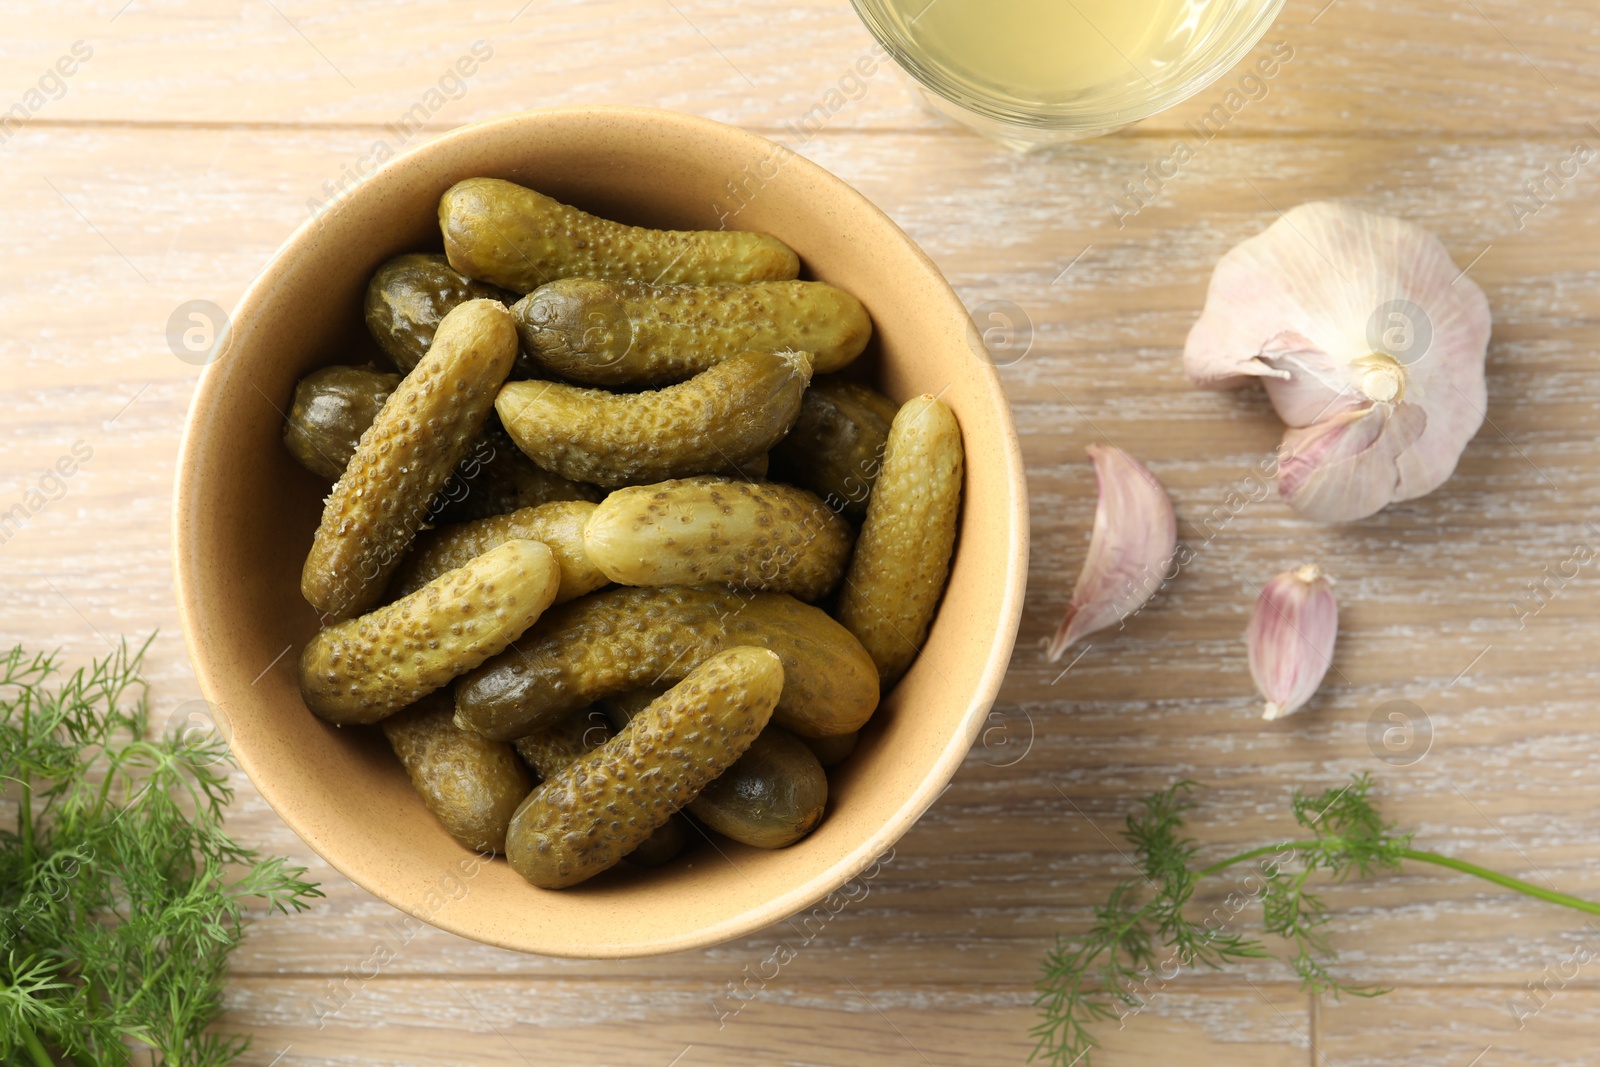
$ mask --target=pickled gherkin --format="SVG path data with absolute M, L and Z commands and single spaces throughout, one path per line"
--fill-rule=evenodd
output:
M 656 386 L 687 379 L 730 357 L 749 350 L 801 350 L 811 353 L 817 373 L 836 371 L 858 357 L 871 335 L 871 321 L 857 299 L 825 283 L 806 281 L 763 282 L 746 285 L 665 285 L 595 278 L 568 278 L 539 287 L 512 307 L 533 377 L 557 377 L 586 384 L 610 387 Z
M 730 648 L 704 661 L 610 741 L 578 759 L 534 789 L 514 815 L 507 835 L 507 857 L 516 871 L 533 884 L 545 888 L 566 888 L 604 871 L 640 845 L 745 752 L 767 724 L 784 684 L 784 669 L 776 653 L 748 646 Z
M 560 278 L 582 276 L 666 283 L 739 283 L 797 278 L 800 260 L 789 246 L 768 235 L 735 231 L 669 231 L 630 226 L 599 218 L 515 183 L 495 178 L 468 178 L 451 187 L 440 199 L 438 217 L 449 263 L 458 273 L 523 294 Z

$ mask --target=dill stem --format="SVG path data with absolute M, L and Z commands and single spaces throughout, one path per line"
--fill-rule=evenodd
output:
M 1287 849 L 1298 851 L 1324 848 L 1327 843 L 1338 839 L 1326 839 L 1322 841 L 1306 841 L 1279 843 L 1259 847 L 1212 864 L 1196 872 L 1196 880 L 1213 875 L 1227 868 L 1260 856 L 1278 852 Z
M 1600 916 L 1600 904 L 1554 890 L 1546 889 L 1473 863 L 1430 851 L 1407 848 L 1400 852 L 1401 858 L 1440 866 L 1473 876 L 1519 893 L 1561 906 Z M 1319 841 L 1300 841 L 1263 846 L 1228 858 L 1201 869 L 1196 875 L 1196 880 L 1209 876 L 1248 860 L 1284 850 L 1325 850 L 1331 845 L 1336 847 L 1342 843 L 1339 838 L 1326 838 Z
M 143 978 L 139 988 L 126 1003 L 123 1010 L 131 1010 L 149 990 L 153 988 L 171 967 L 176 957 L 169 955 L 155 970 Z
M 1593 914 L 1600 914 L 1600 904 L 1553 890 L 1544 889 L 1519 879 L 1484 868 L 1472 863 L 1429 851 L 1406 849 L 1402 854 L 1404 858 L 1437 865 L 1462 872 L 1529 896 L 1562 906 Z
M 35 841 L 31 805 L 31 776 L 26 767 L 19 767 L 20 792 L 18 815 L 18 829 L 22 851 L 23 870 L 30 872 L 35 859 Z M 31 710 L 31 693 L 24 691 L 21 712 L 21 750 L 26 751 L 31 742 L 30 732 Z
M 26 1022 L 18 1021 L 22 1041 L 36 1067 L 57 1067 L 45 1048 L 32 1029 Z
M 31 807 L 31 782 L 25 769 L 20 776 L 20 791 L 18 813 L 19 832 L 23 856 L 23 870 L 31 871 L 35 857 L 34 830 Z

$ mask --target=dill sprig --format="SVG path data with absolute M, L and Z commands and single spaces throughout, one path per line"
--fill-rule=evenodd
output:
M 1443 866 L 1558 905 L 1600 915 L 1600 904 L 1546 889 L 1455 858 L 1413 848 L 1411 837 L 1383 819 L 1372 799 L 1373 780 L 1363 772 L 1341 787 L 1309 796 L 1297 790 L 1291 802 L 1292 817 L 1308 837 L 1254 848 L 1206 866 L 1197 866 L 1198 844 L 1182 833 L 1196 783 L 1185 780 L 1142 800 L 1140 811 L 1128 817 L 1122 835 L 1134 849 L 1142 877 L 1117 884 L 1096 911 L 1089 932 L 1074 943 L 1060 937 L 1044 959 L 1035 1002 L 1040 1018 L 1031 1033 L 1038 1040 L 1032 1057 L 1059 1067 L 1088 1066 L 1095 1025 L 1137 1014 L 1180 972 L 1201 966 L 1216 969 L 1232 961 L 1271 957 L 1263 942 L 1227 927 L 1249 902 L 1261 904 L 1263 930 L 1287 942 L 1302 991 L 1371 997 L 1389 990 L 1341 982 L 1329 969 L 1338 959 L 1325 934 L 1332 915 L 1311 886 L 1314 875 L 1336 883 L 1399 869 L 1406 860 Z M 1197 923 L 1185 916 L 1197 882 L 1243 864 L 1253 864 L 1239 891 Z
M 221 1067 L 247 1048 L 248 1037 L 209 1031 L 221 1012 L 228 957 L 242 939 L 251 900 L 271 911 L 300 911 L 321 892 L 281 858 L 263 858 L 232 840 L 223 830 L 223 812 L 234 796 L 225 772 L 230 758 L 223 738 L 187 732 L 152 738 L 141 665 L 149 641 L 131 654 L 127 645 L 87 668 L 61 677 L 54 655 L 29 655 L 20 646 L 0 656 L 0 777 L 16 807 L 16 829 L 0 829 L 0 1062 L 34 1067 L 124 1065 L 141 1049 L 147 1062 L 168 1067 Z

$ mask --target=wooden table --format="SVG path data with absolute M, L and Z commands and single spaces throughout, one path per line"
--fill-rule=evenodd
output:
M 43 500 L 19 531 L 0 531 L 3 642 L 62 648 L 76 662 L 159 626 L 150 661 L 158 719 L 197 697 L 173 603 L 168 514 L 178 441 L 198 369 L 174 357 L 165 334 L 172 309 L 193 298 L 229 306 L 292 228 L 384 139 L 393 148 L 511 109 L 562 103 L 639 102 L 703 114 L 788 141 L 878 202 L 934 257 L 970 307 L 1009 300 L 1032 325 L 1002 371 L 1024 443 L 1033 495 L 1034 569 L 1017 652 L 991 731 L 859 903 L 849 908 L 724 1026 L 713 1002 L 770 954 L 784 927 L 705 951 L 631 963 L 586 963 L 517 956 L 427 929 L 374 978 L 351 977 L 398 913 L 333 872 L 294 837 L 240 776 L 234 833 L 309 866 L 329 894 L 308 916 L 262 920 L 237 955 L 227 1023 L 256 1033 L 246 1064 L 1003 1064 L 1026 1057 L 1036 961 L 1055 933 L 1080 931 L 1111 883 L 1131 873 L 1115 831 L 1137 797 L 1186 775 L 1209 783 L 1193 825 L 1208 852 L 1280 837 L 1291 792 L 1374 770 L 1385 810 L 1432 846 L 1589 897 L 1599 896 L 1600 602 L 1592 563 L 1520 623 L 1515 607 L 1528 585 L 1598 538 L 1600 411 L 1600 160 L 1533 202 L 1523 184 L 1559 167 L 1577 141 L 1600 149 L 1600 36 L 1592 0 L 1293 0 L 1255 54 L 1286 42 L 1293 58 L 1205 144 L 1185 125 L 1222 102 L 1243 69 L 1174 111 L 1123 133 L 1041 158 L 1016 156 L 922 114 L 897 76 L 885 69 L 801 143 L 793 131 L 871 45 L 843 0 L 506 0 L 498 5 L 106 0 L 12 5 L 4 32 L 2 102 L 28 115 L 0 144 L 5 289 L 0 297 L 0 509 Z M 1271 499 L 1203 525 L 1275 444 L 1281 428 L 1260 396 L 1196 393 L 1178 361 L 1215 259 L 1295 203 L 1333 196 L 1431 227 L 1486 290 L 1495 314 L 1488 421 L 1443 490 L 1352 527 L 1312 527 Z M 1375 1001 L 1309 999 L 1281 962 L 1181 977 L 1121 1031 L 1107 1031 L 1103 1064 L 1570 1064 L 1593 1061 L 1600 964 L 1584 966 L 1520 1027 L 1507 1002 L 1600 946 L 1577 916 L 1431 869 L 1330 890 L 1346 978 L 1395 988 Z M 1095 493 L 1083 446 L 1107 439 L 1145 459 L 1171 490 L 1196 561 L 1123 631 L 1103 633 L 1064 678 L 1038 649 L 1062 613 L 1086 546 Z M 1259 721 L 1240 641 L 1256 584 L 1302 561 L 1317 561 L 1338 578 L 1345 629 L 1328 687 L 1308 711 L 1276 726 Z M 1432 724 L 1432 749 L 1407 767 L 1381 763 L 1367 741 L 1369 718 L 1388 700 L 1413 701 Z M 1121 219 L 1112 201 L 1182 137 L 1195 155 L 1138 213 Z M 94 454 L 60 489 L 27 496 L 76 441 Z M 427 95 L 477 40 L 493 50 L 474 77 Z M 72 74 L 26 95 L 81 40 Z M 335 982 L 354 992 L 342 1011 L 317 1022 Z

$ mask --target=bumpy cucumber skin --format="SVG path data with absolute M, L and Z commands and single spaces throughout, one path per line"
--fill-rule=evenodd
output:
M 473 299 L 447 314 L 426 357 L 401 383 L 362 436 L 355 455 L 326 500 L 321 521 L 302 572 L 301 593 L 318 610 L 337 619 L 361 613 L 379 601 L 390 576 L 425 520 L 431 503 L 480 433 L 517 352 L 517 340 L 509 312 L 497 302 Z
M 917 655 L 928 632 L 947 579 L 956 536 L 963 476 L 964 455 L 959 426 L 948 405 L 926 393 L 905 403 L 891 425 L 882 468 L 870 498 L 865 519 L 834 615 L 859 639 L 872 656 L 885 689 L 893 685 Z
M 787 847 L 804 837 L 820 822 L 826 810 L 828 782 L 825 770 L 809 744 L 775 724 L 770 722 L 740 759 L 707 786 L 686 809 L 709 828 L 733 840 L 754 847 L 772 849 Z M 602 703 L 608 716 L 625 725 L 659 695 L 659 690 L 644 689 Z
M 534 462 L 569 479 L 611 487 L 644 484 L 717 471 L 764 452 L 781 439 L 793 423 L 811 375 L 809 357 L 803 353 L 744 352 L 682 383 L 653 391 L 625 394 L 543 381 L 511 381 L 501 389 L 494 407 L 512 439 Z
M 543 284 L 574 276 L 640 280 L 656 283 L 713 284 L 795 279 L 799 272 L 799 258 L 787 245 L 768 235 L 736 231 L 666 231 L 625 225 L 597 217 L 511 182 L 493 178 L 472 178 L 456 183 L 440 199 L 438 215 L 449 265 L 469 277 L 525 294 Z
M 477 852 L 504 852 L 506 834 L 512 815 L 535 785 L 509 744 L 490 741 L 453 725 L 454 703 L 449 690 L 440 690 L 383 721 L 383 731 L 424 803 L 457 842 Z
M 657 386 L 686 379 L 732 356 L 748 350 L 802 350 L 812 354 L 817 373 L 836 371 L 857 358 L 871 337 L 871 320 L 855 297 L 825 283 L 805 281 L 762 282 L 749 285 L 665 285 L 594 278 L 568 278 L 539 287 L 512 307 L 533 377 L 557 377 L 590 385 L 612 387 Z
M 429 694 L 505 649 L 533 623 L 551 603 L 560 584 L 560 570 L 550 549 L 539 541 L 509 541 L 457 569 L 445 573 L 410 595 L 367 615 L 323 629 L 304 648 L 300 663 L 300 688 L 308 708 L 320 717 L 336 724 L 374 723 Z
M 541 779 L 549 779 L 559 774 L 575 761 L 611 739 L 617 730 L 603 712 L 595 708 L 586 708 L 572 713 L 556 724 L 517 740 L 514 747 L 518 755 L 535 770 Z M 628 862 L 645 867 L 659 866 L 676 857 L 687 846 L 690 831 L 684 816 L 676 813 L 623 858 Z
M 362 435 L 399 383 L 401 376 L 356 366 L 330 366 L 311 373 L 297 383 L 283 432 L 284 445 L 303 466 L 329 480 L 337 480 L 345 471 Z
M 597 505 L 584 501 L 552 502 L 458 525 L 440 527 L 419 535 L 412 550 L 395 575 L 390 590 L 396 598 L 407 595 L 442 574 L 463 565 L 507 541 L 522 539 L 542 542 L 550 548 L 562 573 L 555 603 L 565 602 L 604 586 L 609 580 L 588 557 L 583 542 L 583 530 Z
M 640 687 L 673 683 L 711 656 L 732 646 L 749 645 L 770 648 L 781 657 L 788 680 L 775 719 L 793 732 L 807 736 L 827 736 L 859 730 L 876 708 L 880 685 L 871 658 L 850 633 L 819 609 L 783 594 L 743 593 L 711 587 L 624 587 L 600 591 L 554 609 L 511 648 L 462 678 L 457 686 L 457 723 L 492 738 L 511 741 L 597 700 Z
M 285 445 L 302 465 L 333 482 L 338 479 L 347 467 L 361 438 L 402 378 L 365 367 L 333 366 L 309 374 L 298 383 L 284 430 Z M 465 522 L 557 500 L 600 500 L 604 493 L 597 487 L 567 480 L 532 463 L 491 416 L 428 510 L 428 521 Z
M 892 400 L 863 384 L 818 377 L 804 395 L 799 415 L 787 436 L 772 451 L 774 474 L 816 492 L 835 510 L 857 522 L 865 515 L 870 495 L 882 465 L 889 428 L 899 407 Z
M 760 648 L 736 646 L 710 658 L 636 718 L 616 738 L 572 763 L 532 792 L 513 817 L 507 839 L 507 859 L 533 885 L 552 889 L 572 886 L 610 867 L 646 840 L 747 750 L 768 722 L 784 684 L 784 668 L 776 654 Z
M 411 253 L 395 256 L 381 265 L 370 280 L 364 300 L 364 320 L 372 336 L 403 374 L 418 365 L 430 346 L 439 323 L 449 311 L 470 299 L 492 299 L 506 304 L 516 299 L 516 294 L 466 277 L 451 268 L 444 254 Z
M 742 590 L 783 592 L 812 602 L 832 591 L 842 576 L 854 540 L 852 528 L 815 495 L 792 486 L 705 476 L 616 490 L 595 509 L 582 533 L 586 555 L 610 580 L 627 585 L 729 585 Z

